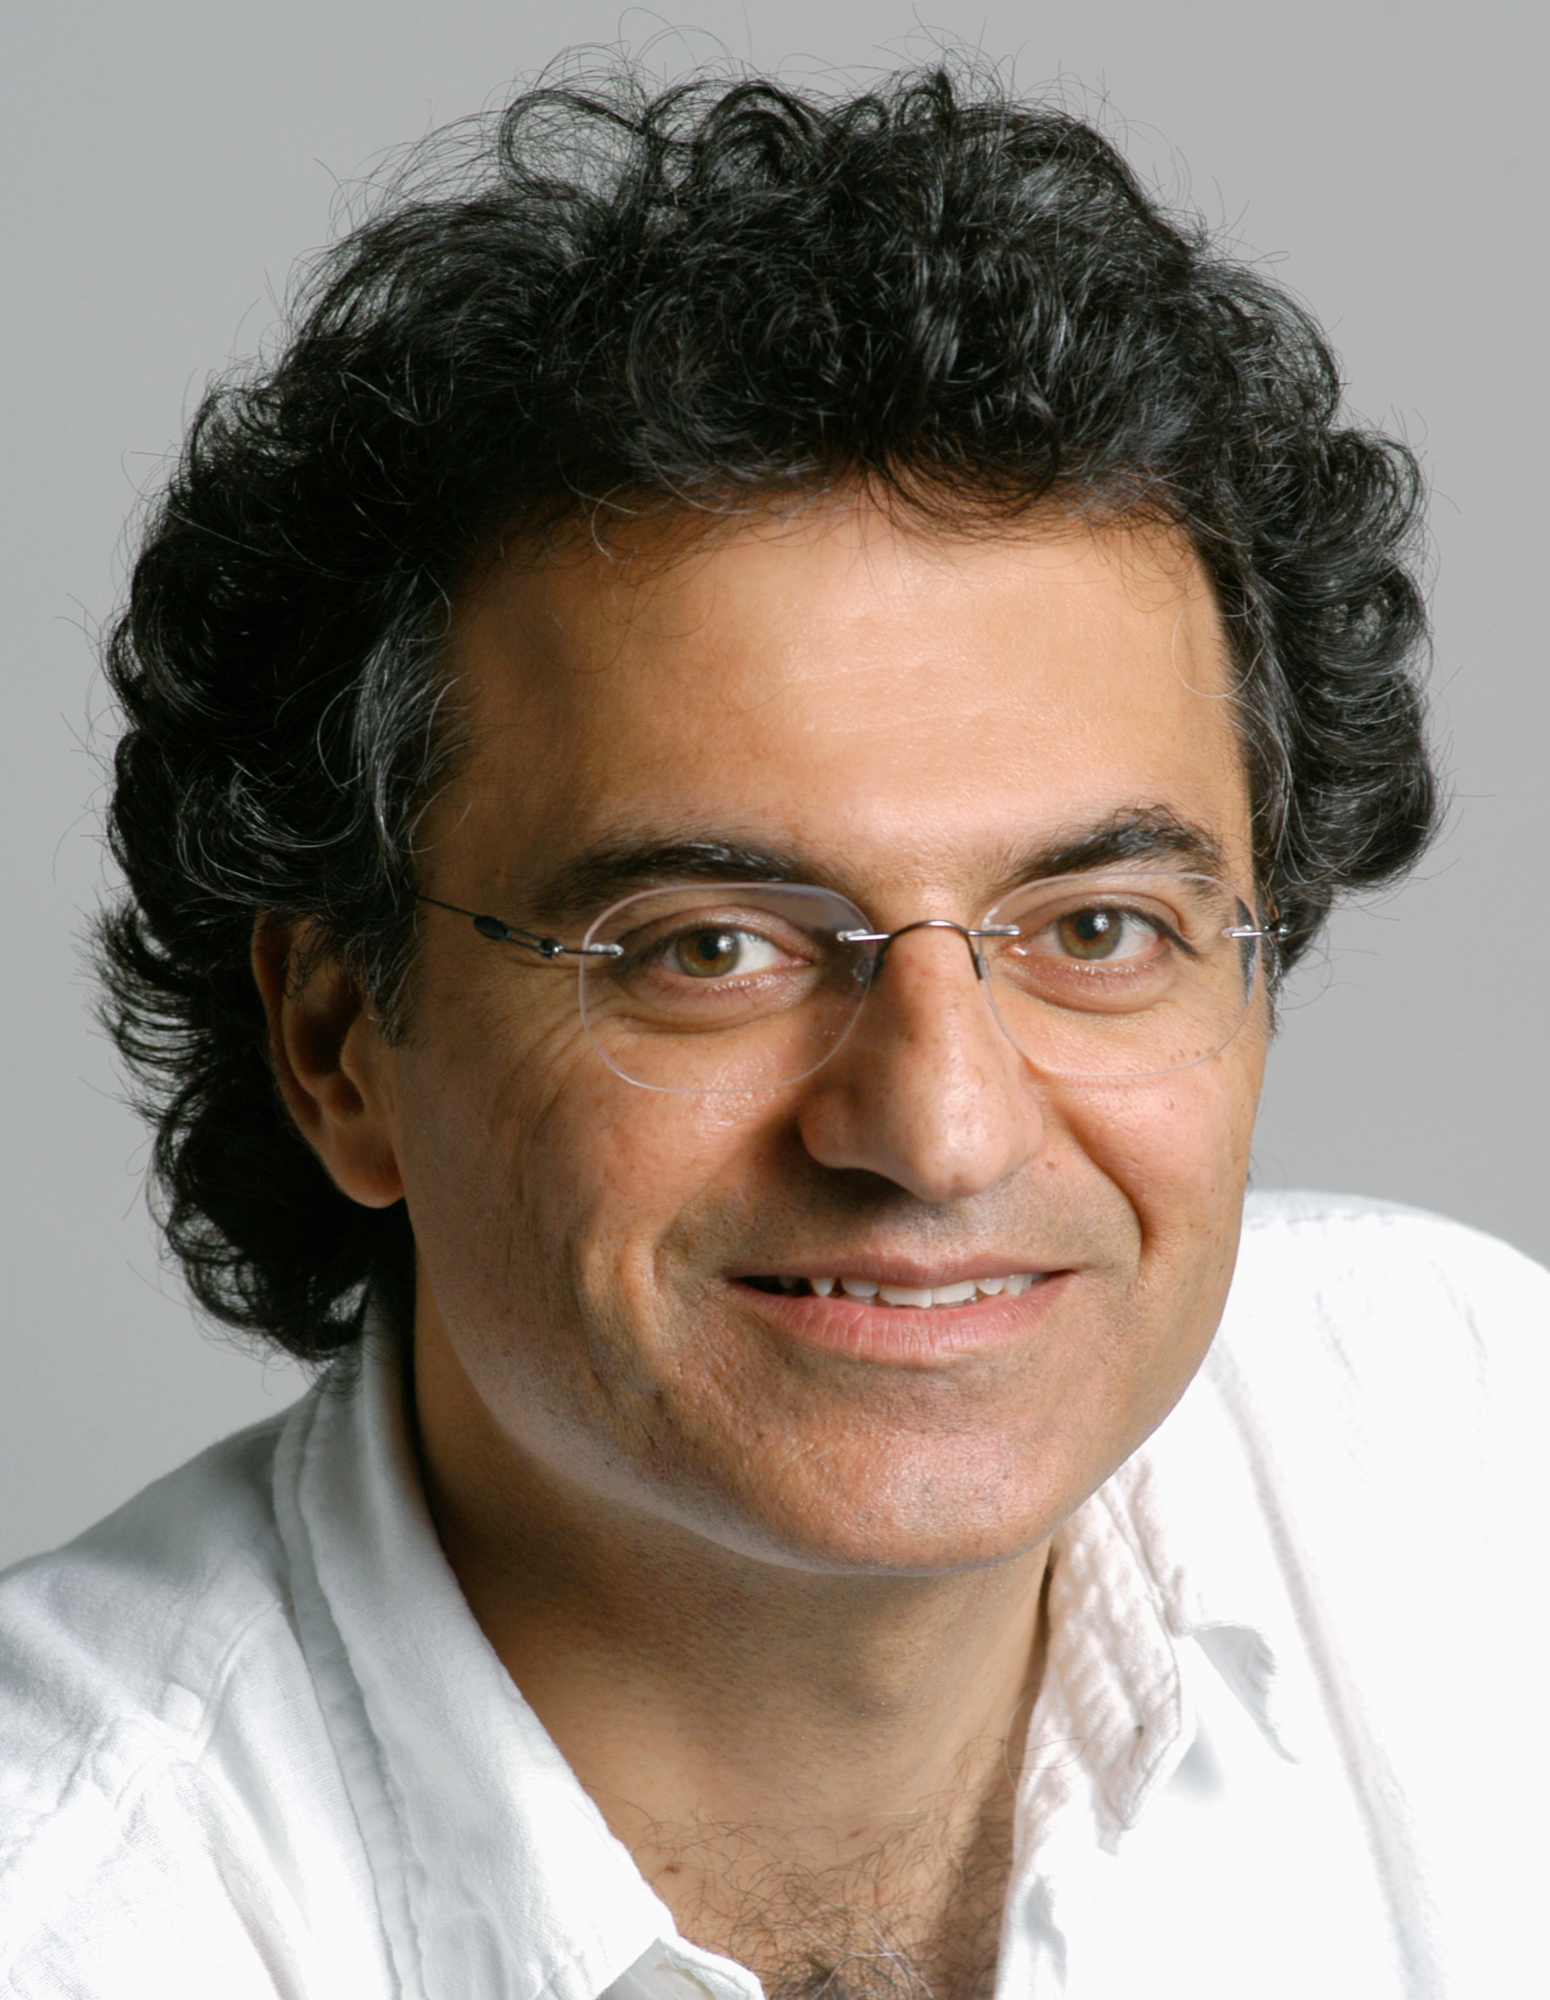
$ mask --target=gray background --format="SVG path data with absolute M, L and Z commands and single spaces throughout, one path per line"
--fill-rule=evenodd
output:
M 1546 537 L 1543 190 L 1550 181 L 1544 5 L 1219 0 L 917 8 L 898 0 L 699 0 L 681 16 L 578 0 L 561 9 L 496 0 L 33 1 L 0 40 L 5 178 L 4 785 L 4 1315 L 0 1337 L 0 1563 L 66 1536 L 201 1445 L 297 1393 L 297 1372 L 235 1351 L 200 1329 L 157 1253 L 138 1187 L 145 1147 L 90 1018 L 77 934 L 105 879 L 95 825 L 107 728 L 91 637 L 123 582 L 123 523 L 215 366 L 253 346 L 271 324 L 294 257 L 325 239 L 340 192 L 385 149 L 486 104 L 565 45 L 624 40 L 667 72 L 724 51 L 800 77 L 929 55 L 934 29 L 1011 63 L 1026 87 L 1056 78 L 1166 190 L 1187 195 L 1317 308 L 1346 360 L 1353 408 L 1411 438 L 1435 480 L 1436 717 L 1456 789 L 1447 838 L 1403 894 L 1339 920 L 1326 961 L 1300 982 L 1275 1054 L 1256 1158 L 1257 1180 L 1377 1193 L 1456 1214 L 1550 1259 L 1542 1148 L 1548 1099 L 1541 1036 L 1549 960 L 1540 811 L 1548 728 L 1540 595 Z

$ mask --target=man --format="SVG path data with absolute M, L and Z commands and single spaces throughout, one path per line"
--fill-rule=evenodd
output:
M 145 544 L 110 663 L 126 717 L 112 827 L 131 893 L 104 933 L 120 1042 L 148 1085 L 167 1234 L 207 1307 L 329 1368 L 296 1410 L 211 1452 L 0 1592 L 7 1686 L 2 1964 L 15 1994 L 562 1996 L 826 1995 L 1489 1994 L 1522 1985 L 1532 1859 L 1502 1819 L 1530 1768 L 1532 1421 L 1542 1393 L 1546 1278 L 1509 1250 L 1429 1217 L 1313 1197 L 1258 1202 L 1240 1239 L 1250 1137 L 1277 984 L 1342 891 L 1391 879 L 1422 849 L 1434 812 L 1416 687 L 1415 472 L 1400 446 L 1338 425 L 1334 363 L 1303 311 L 1156 208 L 1083 125 L 929 76 L 847 104 L 740 88 L 523 97 L 462 185 L 407 197 L 332 253 L 277 361 L 209 399 Z

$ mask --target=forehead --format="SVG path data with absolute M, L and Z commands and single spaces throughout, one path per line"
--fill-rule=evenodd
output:
M 511 887 L 593 846 L 642 839 L 725 839 L 838 857 L 856 871 L 958 889 L 966 870 L 996 871 L 1008 853 L 1138 809 L 1164 812 L 1204 830 L 1241 870 L 1248 867 L 1248 809 L 1223 636 L 1207 579 L 1187 542 L 1169 531 L 1046 520 L 990 536 L 932 533 L 855 499 L 788 520 L 756 519 L 689 547 L 663 539 L 630 553 L 596 548 L 542 565 L 510 557 L 484 574 L 457 606 L 451 652 L 471 753 L 430 829 L 491 888 Z

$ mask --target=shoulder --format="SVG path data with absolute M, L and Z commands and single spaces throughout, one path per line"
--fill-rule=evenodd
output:
M 1318 1194 L 1254 1195 L 1247 1206 L 1238 1267 L 1218 1339 L 1205 1370 L 1279 1502 L 1303 1518 L 1325 1517 L 1330 1533 L 1351 1546 L 1401 1544 L 1423 1565 L 1468 1564 L 1481 1576 L 1480 1551 L 1489 1546 L 1511 1565 L 1540 1545 L 1545 1509 L 1535 1470 L 1542 1452 L 1542 1412 L 1550 1385 L 1550 1273 L 1511 1247 L 1463 1224 L 1397 1205 Z
M 1497 1237 L 1451 1218 L 1406 1204 L 1359 1195 L 1312 1190 L 1251 1190 L 1243 1206 L 1244 1241 L 1304 1246 L 1326 1243 L 1335 1251 L 1360 1248 L 1365 1258 L 1383 1246 L 1426 1247 L 1426 1253 L 1446 1260 L 1482 1258 L 1492 1266 L 1520 1268 L 1547 1277 L 1544 1268 Z
M 7 1695 L 0 1744 L 13 1739 L 21 1717 L 49 1715 L 78 1734 L 87 1717 L 133 1718 L 158 1730 L 169 1744 L 193 1742 L 197 1727 L 188 1696 L 203 1706 L 221 1681 L 223 1668 L 253 1624 L 284 1617 L 284 1566 L 271 1499 L 272 1454 L 284 1418 L 275 1418 L 226 1440 L 159 1480 L 63 1548 L 22 1562 L 0 1576 L 0 1672 Z
M 306 1815 L 336 1820 L 327 1736 L 297 1634 L 273 1500 L 273 1458 L 284 1415 L 228 1439 L 150 1487 L 75 1541 L 0 1575 L 0 1986 L 19 1992 L 69 1990 L 180 1993 L 213 1978 L 242 1993 L 280 1937 L 298 1929 L 296 1900 L 310 1871 L 337 1874 L 340 1860 L 308 1854 L 282 1823 Z M 180 1910 L 175 1939 L 147 1934 L 143 1915 L 155 1907 Z M 119 1969 L 98 1989 L 95 1953 Z M 274 1865 L 289 1850 L 297 1868 Z
M 1475 1229 L 1409 1208 L 1330 1195 L 1258 1195 L 1248 1203 L 1238 1268 L 1219 1334 L 1192 1389 L 1157 1435 L 1158 1493 L 1192 1507 L 1174 1541 L 1185 1573 L 1200 1550 L 1202 1578 L 1247 1578 L 1238 1598 L 1219 1588 L 1220 1623 L 1246 1623 L 1269 1635 L 1273 1685 L 1298 1756 L 1313 1770 L 1340 1770 L 1397 1895 L 1429 1903 L 1447 1950 L 1489 1960 L 1505 1883 L 1532 1902 L 1531 1870 L 1501 1833 L 1550 1779 L 1550 1760 L 1532 1720 L 1539 1710 L 1550 1599 L 1546 1584 L 1543 1412 L 1550 1383 L 1550 1274 L 1512 1248 Z
M 1298 1345 L 1319 1347 L 1351 1364 L 1377 1360 L 1398 1341 L 1413 1355 L 1425 1350 L 1454 1351 L 1461 1363 L 1542 1365 L 1550 1346 L 1550 1272 L 1506 1243 L 1465 1225 L 1418 1209 L 1355 1197 L 1301 1192 L 1253 1193 L 1246 1202 L 1239 1261 L 1222 1329 L 1229 1342 L 1248 1354 L 1294 1321 L 1303 1336 Z

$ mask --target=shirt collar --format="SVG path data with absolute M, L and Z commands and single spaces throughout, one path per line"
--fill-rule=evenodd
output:
M 1069 1518 L 1053 1539 L 1048 1654 L 1026 1746 L 1001 1944 L 998 1993 L 1041 1989 L 1045 1977 L 1064 1990 L 1068 1923 L 1096 1890 L 1102 1855 L 1113 1856 L 1188 1753 L 1197 1729 L 1190 1692 L 1196 1673 L 1215 1671 L 1254 1721 L 1269 1757 L 1293 1758 L 1306 1693 L 1292 1693 L 1285 1667 L 1298 1658 L 1294 1627 L 1231 1406 L 1210 1360 L 1158 1431 Z M 1194 1643 L 1201 1665 L 1186 1659 Z
M 1295 1762 L 1308 1733 L 1307 1692 L 1288 1669 L 1301 1655 L 1294 1611 L 1267 1524 L 1261 1442 L 1244 1438 L 1231 1358 L 1217 1345 L 1169 1418 L 1069 1521 L 1061 1536 L 1075 1563 L 1104 1569 L 1109 1599 L 1106 1615 L 1089 1588 L 1080 1625 L 1119 1621 L 1107 1636 L 1114 1658 L 1126 1658 L 1126 1632 L 1146 1632 L 1154 1622 L 1174 1641 L 1193 1639 L 1277 1755 Z
M 592 2000 L 661 1940 L 677 1937 L 671 1914 L 650 1889 L 509 1677 L 470 1612 L 436 1538 L 410 1444 L 395 1353 L 385 1340 L 367 1340 L 356 1379 L 326 1378 L 287 1423 L 275 1465 L 277 1515 L 288 1554 L 300 1630 L 372 1863 L 384 1924 L 406 1994 L 453 1993 L 484 2000 Z

